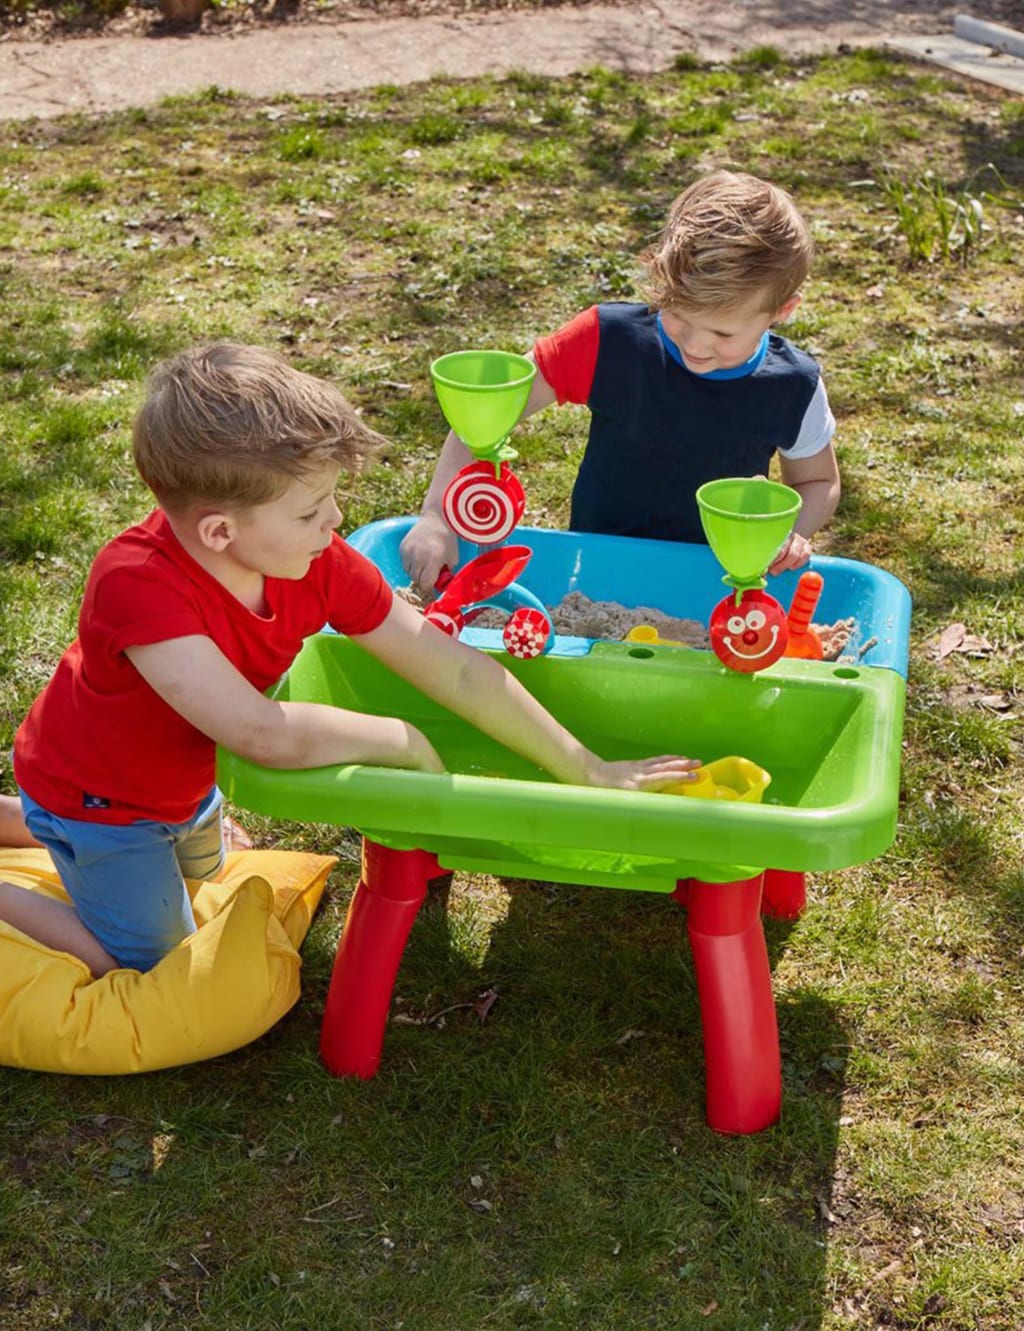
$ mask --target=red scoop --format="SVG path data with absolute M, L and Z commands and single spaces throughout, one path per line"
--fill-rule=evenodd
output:
M 442 591 L 444 600 L 449 603 L 454 602 L 461 608 L 488 599 L 514 582 L 524 570 L 533 554 L 531 548 L 520 545 L 508 545 L 489 550 L 474 558 L 453 576 L 445 566 L 436 583 L 437 590 Z

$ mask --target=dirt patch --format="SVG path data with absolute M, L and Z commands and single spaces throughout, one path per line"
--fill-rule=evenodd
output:
M 78 0 L 52 0 L 51 4 L 16 0 L 0 6 L 0 40 L 49 40 L 92 37 L 161 36 L 180 30 L 211 37 L 284 26 L 334 26 L 388 19 L 439 19 L 597 7 L 601 0 L 231 0 L 207 9 L 198 23 L 176 28 L 164 21 L 156 0 L 142 0 L 119 9 L 119 0 L 101 0 L 84 5 Z M 862 37 L 865 25 L 878 27 L 879 33 L 950 32 L 954 15 L 966 8 L 976 18 L 1018 28 L 1024 27 L 1023 0 L 972 0 L 969 6 L 932 0 L 753 0 L 718 3 L 713 0 L 687 0 L 683 4 L 660 1 L 654 8 L 664 12 L 667 30 L 689 25 L 696 43 L 722 32 L 738 37 L 747 32 L 746 46 L 768 42 L 784 52 L 805 50 L 807 30 L 817 31 L 834 46 L 847 36 Z M 641 12 L 651 8 L 639 0 L 630 0 L 612 7 Z M 523 66 L 530 67 L 530 53 L 524 49 Z
M 65 0 L 6 0 L 0 2 L 0 119 L 48 118 L 70 114 L 97 114 L 144 107 L 169 96 L 187 96 L 215 86 L 252 98 L 333 96 L 385 84 L 401 86 L 437 78 L 505 77 L 516 71 L 557 78 L 599 66 L 640 76 L 661 72 L 682 55 L 705 63 L 728 62 L 758 47 L 771 47 L 790 57 L 809 56 L 924 34 L 950 34 L 958 5 L 929 0 L 648 0 L 553 3 L 548 0 L 255 0 L 227 0 L 208 9 L 194 27 L 173 32 L 162 20 L 156 0 L 141 0 L 105 17 L 95 10 L 116 8 L 123 0 L 83 0 Z M 1024 0 L 972 0 L 975 16 L 1024 28 Z M 81 59 L 81 41 L 89 42 L 89 60 Z
M 159 36 L 184 33 L 211 36 L 235 35 L 259 29 L 315 25 L 326 26 L 398 18 L 426 19 L 564 8 L 584 8 L 591 0 L 235 0 L 206 8 L 198 22 L 176 24 L 164 19 L 157 0 L 142 0 L 119 9 L 117 2 L 84 7 L 73 0 L 56 0 L 52 3 L 0 5 L 0 40 L 26 40 L 39 41 L 96 37 Z

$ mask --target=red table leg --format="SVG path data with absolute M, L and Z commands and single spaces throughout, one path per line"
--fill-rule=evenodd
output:
M 351 1075 L 370 1079 L 378 1068 L 394 983 L 410 929 L 427 892 L 428 881 L 443 874 L 434 855 L 418 850 L 396 851 L 364 839 L 362 876 L 352 900 L 335 959 L 321 1031 L 320 1053 L 329 1071 L 336 1076 Z
M 784 920 L 796 920 L 802 913 L 806 904 L 806 880 L 803 872 L 772 869 L 766 869 L 764 876 L 762 910 L 764 914 Z
M 778 1120 L 781 1102 L 781 1068 L 776 1017 L 767 952 L 760 916 L 762 874 L 751 878 L 727 883 L 707 883 L 691 878 L 687 884 L 688 931 L 694 959 L 705 1046 L 707 1090 L 707 1118 L 712 1129 L 729 1134 L 749 1134 L 763 1129 Z

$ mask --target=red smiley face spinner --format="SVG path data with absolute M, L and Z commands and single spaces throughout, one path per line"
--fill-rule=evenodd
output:
M 776 599 L 761 590 L 747 590 L 742 593 L 738 604 L 734 593 L 728 594 L 713 610 L 709 625 L 711 647 L 718 659 L 728 668 L 749 674 L 770 666 L 784 654 L 789 638 L 786 612 Z

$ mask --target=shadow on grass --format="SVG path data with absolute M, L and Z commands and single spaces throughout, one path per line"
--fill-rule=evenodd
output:
M 506 920 L 494 927 L 483 969 L 454 958 L 444 913 L 425 912 L 414 929 L 397 987 L 406 1011 L 449 1009 L 493 983 L 500 999 L 483 1025 L 469 1008 L 454 1007 L 443 1024 L 389 1026 L 380 1071 L 371 1082 L 332 1079 L 317 1061 L 316 1044 L 331 940 L 320 939 L 301 1005 L 261 1041 L 224 1059 L 134 1078 L 61 1078 L 9 1072 L 1 1080 L 0 1216 L 6 1239 L 0 1295 L 17 1328 L 58 1305 L 72 1327 L 95 1328 L 149 1323 L 154 1330 L 246 1325 L 296 1330 L 403 1325 L 421 1331 L 544 1327 L 548 1331 L 622 1331 L 623 1327 L 703 1331 L 710 1317 L 733 1331 L 822 1327 L 827 1299 L 825 1263 L 846 1043 L 829 1001 L 811 990 L 791 990 L 778 1005 L 785 1085 L 782 1122 L 754 1137 L 722 1137 L 704 1125 L 700 1028 L 683 912 L 667 901 L 630 894 L 516 885 Z M 783 946 L 786 931 L 773 928 L 773 948 Z
M 492 928 L 481 968 L 460 954 L 452 923 L 442 910 L 426 911 L 414 927 L 397 986 L 403 1019 L 422 1023 L 388 1028 L 383 1059 L 404 1076 L 437 1086 L 442 1064 L 460 1084 L 432 1103 L 435 1127 L 460 1156 L 484 1133 L 488 1158 L 500 1157 L 519 1176 L 503 1256 L 531 1269 L 538 1260 L 528 1237 L 542 1213 L 556 1241 L 545 1255 L 539 1289 L 578 1284 L 580 1271 L 615 1260 L 632 1271 L 627 1286 L 610 1270 L 595 1277 L 589 1298 L 603 1288 L 610 1320 L 543 1323 L 557 1326 L 698 1325 L 710 1304 L 734 1331 L 760 1331 L 771 1309 L 773 1325 L 810 1330 L 824 1319 L 826 1242 L 847 1044 L 832 1004 L 814 990 L 791 990 L 778 1005 L 784 1084 L 782 1121 L 749 1137 L 725 1137 L 709 1130 L 704 1115 L 704 1062 L 700 1014 L 683 909 L 658 896 L 508 881 L 509 913 Z M 791 928 L 773 921 L 767 930 L 771 958 L 783 951 Z M 483 1022 L 473 1002 L 484 989 L 498 993 Z M 631 1260 L 620 1262 L 627 1241 Z

